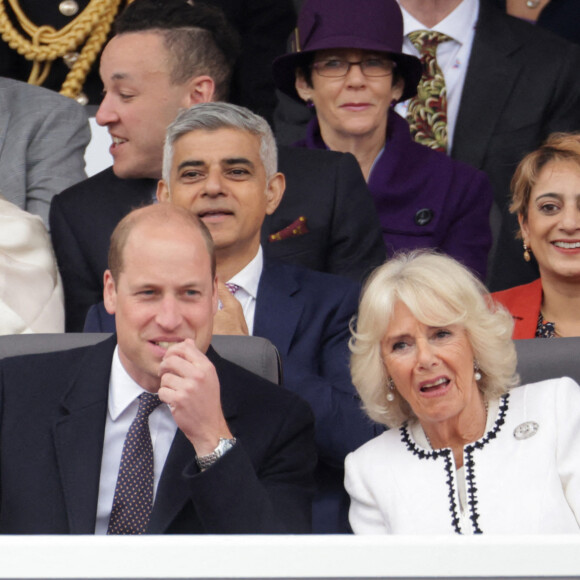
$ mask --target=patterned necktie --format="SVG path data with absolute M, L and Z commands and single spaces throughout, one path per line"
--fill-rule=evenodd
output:
M 149 415 L 161 402 L 158 396 L 150 393 L 144 393 L 139 396 L 139 406 L 137 414 L 129 429 L 124 443 L 113 503 L 107 534 L 143 534 L 149 521 L 153 502 L 153 486 L 154 482 L 153 459 L 153 452 L 149 427 Z
M 238 292 L 237 291 L 242 287 L 238 285 L 233 283 L 227 282 L 225 284 L 228 289 L 232 295 L 234 295 Z
M 412 32 L 408 36 L 415 47 L 419 50 L 423 69 L 422 76 L 418 86 L 417 95 L 410 100 L 407 112 L 407 118 L 413 138 L 419 143 L 441 152 L 447 152 L 447 100 L 445 79 L 436 59 L 436 51 L 439 44 L 452 39 L 444 34 L 435 31 L 421 30 Z

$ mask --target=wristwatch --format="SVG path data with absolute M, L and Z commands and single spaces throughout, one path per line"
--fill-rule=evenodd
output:
M 219 442 L 217 446 L 212 453 L 206 455 L 200 456 L 196 456 L 196 461 L 199 467 L 202 471 L 208 468 L 213 464 L 236 444 L 236 438 L 229 439 L 223 438 L 219 438 Z

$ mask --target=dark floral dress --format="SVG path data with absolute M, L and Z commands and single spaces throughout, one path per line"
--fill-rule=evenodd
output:
M 535 336 L 535 338 L 556 338 L 557 336 L 555 329 L 555 324 L 552 322 L 545 321 L 540 311 L 538 318 L 537 326 Z

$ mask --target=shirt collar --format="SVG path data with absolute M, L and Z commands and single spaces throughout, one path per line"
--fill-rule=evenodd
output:
M 112 420 L 115 421 L 145 390 L 136 383 L 127 372 L 122 364 L 120 359 L 117 345 L 114 352 L 112 360 L 111 374 L 109 386 L 108 411 Z
M 263 251 L 260 245 L 256 255 L 243 269 L 232 277 L 228 282 L 239 286 L 249 295 L 255 300 L 257 296 L 259 282 L 263 268 Z
M 477 21 L 479 10 L 479 0 L 463 0 L 448 16 L 431 29 L 447 35 L 462 45 L 467 42 L 472 34 L 475 25 Z M 417 30 L 426 30 L 425 26 L 411 15 L 401 6 L 403 17 L 405 35 Z

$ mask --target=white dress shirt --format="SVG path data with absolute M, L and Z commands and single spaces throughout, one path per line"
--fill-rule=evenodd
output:
M 256 255 L 241 271 L 236 274 L 226 282 L 238 285 L 240 287 L 234 296 L 241 303 L 245 320 L 247 325 L 249 334 L 253 336 L 253 331 L 256 301 L 259 283 L 263 268 L 263 251 L 260 245 Z
M 447 89 L 448 147 L 448 153 L 452 150 L 453 138 L 465 79 L 471 52 L 479 10 L 479 0 L 463 0 L 454 11 L 432 28 L 428 28 L 412 16 L 401 6 L 404 24 L 404 33 L 403 52 L 412 55 L 419 57 L 419 52 L 409 39 L 407 34 L 419 30 L 433 30 L 447 35 L 454 40 L 439 44 L 437 51 L 437 62 L 444 76 Z M 396 106 L 396 110 L 401 116 L 406 117 L 408 101 Z
M 144 391 L 129 375 L 120 361 L 117 345 L 113 355 L 108 397 L 108 409 L 105 428 L 95 530 L 95 534 L 106 534 L 113 503 L 114 494 L 124 441 L 131 424 L 136 416 L 139 405 L 138 398 Z M 149 415 L 149 425 L 154 456 L 154 498 L 164 465 L 176 432 L 177 426 L 167 405 L 162 403 Z

